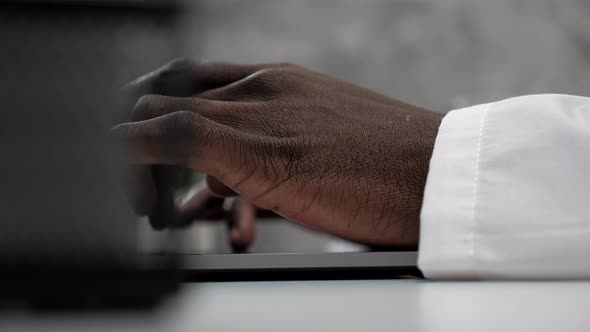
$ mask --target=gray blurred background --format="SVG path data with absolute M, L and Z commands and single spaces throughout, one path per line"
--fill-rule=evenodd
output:
M 202 0 L 194 3 L 194 13 L 187 24 L 187 53 L 209 59 L 247 62 L 288 61 L 305 65 L 423 107 L 444 112 L 454 107 L 475 104 L 522 94 L 555 92 L 574 94 L 590 94 L 590 0 L 304 0 L 250 0 Z
M 200 58 L 252 63 L 286 61 L 301 64 L 425 108 L 442 112 L 452 109 L 519 95 L 537 93 L 560 93 L 590 95 L 590 1 L 585 0 L 353 0 L 202 0 L 188 2 L 190 8 L 183 25 L 186 55 Z M 266 223 L 259 228 L 255 251 L 310 251 L 323 250 L 327 243 L 324 237 L 310 235 L 294 225 L 283 223 Z M 225 229 L 219 225 L 213 233 L 200 232 L 200 244 L 209 246 L 213 240 L 218 246 L 225 244 Z

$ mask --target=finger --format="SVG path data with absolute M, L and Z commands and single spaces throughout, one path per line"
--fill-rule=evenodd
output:
M 243 131 L 247 131 L 252 133 L 269 134 L 273 134 L 275 130 L 268 122 L 268 115 L 263 114 L 268 112 L 268 106 L 264 105 L 264 102 L 237 102 L 221 100 L 211 100 L 195 97 L 173 97 L 161 95 L 144 95 L 136 104 L 133 111 L 132 121 L 142 121 L 181 111 L 189 111 L 200 115 L 221 125 Z
M 254 239 L 256 214 L 256 207 L 242 199 L 236 199 L 230 215 L 231 220 L 229 220 L 230 230 L 230 243 L 234 251 L 240 252 L 244 251 L 253 243 Z
M 126 114 L 122 114 L 118 122 L 122 122 L 143 120 L 162 115 L 168 112 L 174 112 L 181 109 L 196 109 L 195 100 L 189 105 L 166 105 L 162 103 L 155 103 L 155 107 L 149 107 L 154 100 L 149 98 L 143 101 L 143 96 L 153 94 L 160 94 L 179 97 L 192 95 L 201 88 L 205 90 L 207 86 L 216 87 L 230 83 L 265 67 L 265 65 L 238 65 L 226 63 L 200 63 L 185 59 L 177 59 L 160 68 L 129 83 L 122 88 L 126 98 Z M 134 210 L 140 215 L 144 215 L 154 208 L 156 201 L 156 192 L 151 167 L 135 165 L 128 174 L 129 184 L 128 193 Z
M 239 157 L 236 150 L 232 148 L 237 144 L 248 145 L 248 138 L 240 135 L 236 131 L 189 111 L 180 111 L 147 120 L 121 124 L 112 129 L 112 136 L 119 141 L 127 152 L 127 156 L 131 164 L 141 164 L 156 165 L 160 164 L 185 166 L 218 177 L 223 174 L 228 174 L 233 162 L 237 161 Z
M 183 97 L 174 97 L 159 95 L 144 95 L 138 102 L 134 108 L 132 121 L 137 122 L 151 119 L 166 115 L 184 111 L 195 113 L 216 123 L 229 127 L 242 130 L 247 129 L 254 131 L 261 130 L 268 127 L 261 126 L 255 116 L 252 116 L 254 110 L 260 109 L 259 103 L 246 103 L 210 100 L 194 97 L 185 98 Z
M 140 97 L 147 94 L 163 94 L 171 96 L 191 96 L 196 89 L 195 83 L 193 78 L 194 74 L 194 62 L 187 59 L 176 59 L 161 67 L 138 78 L 126 84 L 123 88 L 123 92 L 127 94 L 132 99 L 136 100 Z
M 257 168 L 256 163 L 261 162 L 251 156 L 261 156 L 282 150 L 282 142 L 269 138 L 261 138 L 256 135 L 250 135 L 226 125 L 220 124 L 196 113 L 185 111 L 181 111 L 146 120 L 122 124 L 112 128 L 113 136 L 120 141 L 127 153 L 130 163 L 156 165 L 161 164 L 185 166 L 217 178 L 223 183 L 230 185 L 232 189 L 241 183 L 239 179 L 249 178 Z
M 187 111 L 181 111 L 142 121 L 126 123 L 115 126 L 112 130 L 114 136 L 126 145 L 129 159 L 132 163 L 154 165 L 160 164 L 175 165 L 184 165 L 189 157 L 191 148 L 196 147 L 199 137 L 199 131 L 203 123 L 198 123 L 194 119 L 195 114 Z
M 288 66 L 286 63 L 274 63 L 252 64 L 241 64 L 226 62 L 194 62 L 195 79 L 195 83 L 198 88 L 199 89 L 193 92 L 196 93 L 216 88 L 230 84 L 243 79 L 255 73 L 265 69 L 278 68 Z
M 134 147 L 129 151 L 134 154 L 154 159 L 151 161 L 144 164 L 185 164 L 181 161 L 189 157 L 191 148 L 196 146 L 198 126 L 192 119 L 192 114 L 187 115 L 181 111 L 173 114 L 168 114 L 148 120 L 121 125 L 114 129 L 115 132 L 124 133 Z M 187 225 L 191 219 L 185 215 L 181 215 L 177 210 L 174 200 L 174 190 L 171 186 L 171 179 L 176 169 L 160 165 L 151 169 L 135 165 L 135 173 L 130 174 L 130 178 L 135 180 L 131 185 L 131 199 L 134 204 L 136 212 L 141 215 L 149 214 L 150 224 L 156 229 L 163 229 L 169 226 L 179 226 Z M 158 158 L 164 158 L 159 161 Z
M 240 64 L 225 62 L 211 62 L 197 61 L 184 58 L 178 58 L 150 73 L 142 76 L 126 85 L 124 90 L 138 98 L 146 94 L 161 94 L 180 97 L 185 96 L 189 96 L 199 92 L 220 87 L 242 79 L 256 72 L 266 68 L 275 68 L 287 65 L 283 63 L 261 64 Z
M 187 193 L 179 206 L 179 219 L 183 221 L 185 224 L 189 224 L 193 220 L 198 219 L 217 220 L 223 218 L 223 205 L 224 199 L 212 194 L 210 190 L 207 187 L 205 183 L 197 185 Z
M 271 67 L 259 70 L 255 72 L 229 84 L 212 89 L 205 90 L 196 94 L 200 98 L 212 100 L 237 101 L 260 101 L 272 98 L 277 94 L 289 88 L 289 84 L 282 68 Z
M 223 118 L 234 117 L 239 110 L 247 107 L 239 103 L 235 103 L 220 101 L 209 100 L 193 97 L 188 98 L 180 97 L 172 97 L 168 96 L 151 94 L 142 96 L 138 101 L 133 109 L 133 113 L 130 120 L 134 122 L 155 118 L 164 115 L 181 111 L 188 111 L 201 114 L 207 116 L 215 117 L 219 118 L 223 114 Z
M 235 196 L 237 195 L 237 193 L 224 184 L 215 177 L 211 176 L 207 176 L 206 178 L 206 182 L 207 186 L 211 193 L 220 197 Z
M 191 65 L 187 61 L 175 60 L 160 68 L 137 79 L 123 86 L 125 113 L 120 115 L 118 123 L 125 122 L 132 120 L 136 113 L 134 109 L 138 101 L 143 95 L 157 93 L 166 94 L 174 96 L 190 96 L 195 89 L 192 82 L 192 78 Z M 152 226 L 161 224 L 164 221 L 156 219 L 167 218 L 171 211 L 164 213 L 161 208 L 162 203 L 167 206 L 171 204 L 160 202 L 157 196 L 170 196 L 169 193 L 157 193 L 158 189 L 163 190 L 160 188 L 156 188 L 155 177 L 159 176 L 153 167 L 140 165 L 133 165 L 128 175 L 128 192 L 133 208 L 138 215 L 146 215 L 153 211 L 163 215 L 158 217 L 152 213 L 149 218 Z

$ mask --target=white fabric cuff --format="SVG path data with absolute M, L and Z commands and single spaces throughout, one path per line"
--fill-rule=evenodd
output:
M 476 279 L 474 263 L 476 236 L 474 218 L 478 184 L 480 151 L 482 138 L 485 134 L 485 123 L 490 104 L 483 104 L 449 112 L 441 123 L 431 160 L 421 215 L 421 224 L 418 266 L 427 278 L 442 279 Z

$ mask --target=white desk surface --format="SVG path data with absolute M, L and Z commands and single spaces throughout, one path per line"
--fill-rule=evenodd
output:
M 294 331 L 298 332 L 317 331 L 470 331 L 583 331 L 590 332 L 590 282 L 432 282 L 424 280 L 361 280 L 349 281 L 253 282 L 186 284 L 182 291 L 152 313 L 35 314 L 24 312 L 0 312 L 0 332 L 39 331 L 127 331 L 168 331 L 172 332 L 221 331 Z

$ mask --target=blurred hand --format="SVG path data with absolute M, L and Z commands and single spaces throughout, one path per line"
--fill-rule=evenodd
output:
M 350 240 L 368 244 L 416 246 L 418 241 L 419 216 L 430 157 L 442 115 L 424 110 L 298 66 L 286 64 L 248 65 L 221 63 L 200 63 L 184 60 L 178 60 L 129 84 L 128 89 L 139 98 L 133 110 L 132 122 L 120 124 L 112 130 L 128 149 L 130 163 L 137 165 L 138 182 L 143 183 L 135 204 L 137 211 L 146 213 L 158 198 L 143 165 L 165 164 L 186 166 L 208 174 L 206 191 L 197 191 L 178 208 L 183 218 L 193 218 L 204 212 L 201 206 L 216 196 L 240 194 L 244 224 L 239 222 L 232 236 L 246 244 L 251 240 L 256 206 L 263 208 L 310 227 Z

